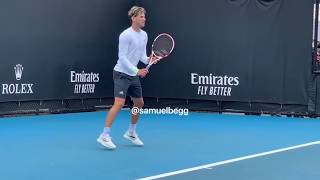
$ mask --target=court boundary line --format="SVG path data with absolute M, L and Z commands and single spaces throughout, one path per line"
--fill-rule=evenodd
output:
M 260 153 L 236 158 L 222 161 L 217 162 L 203 165 L 185 169 L 175 171 L 147 177 L 136 179 L 139 180 L 152 180 L 161 178 L 175 175 L 189 172 L 203 169 L 210 168 L 211 168 L 222 165 L 236 162 L 240 161 L 268 155 L 282 152 L 291 150 L 305 147 L 315 145 L 319 145 L 320 143 L 320 141 L 313 141 L 315 142 L 311 142 L 303 144 L 293 146 L 285 148 L 277 149 Z

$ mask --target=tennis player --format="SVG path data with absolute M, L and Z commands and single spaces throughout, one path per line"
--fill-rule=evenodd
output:
M 134 6 L 129 10 L 128 15 L 131 21 L 131 26 L 122 32 L 119 37 L 119 45 L 118 60 L 113 72 L 114 88 L 114 104 L 107 115 L 104 129 L 97 140 L 102 145 L 109 149 L 115 149 L 116 145 L 112 141 L 110 134 L 111 127 L 119 111 L 121 110 L 125 103 L 126 95 L 130 96 L 133 103 L 133 107 L 141 109 L 145 103 L 142 96 L 142 89 L 139 77 L 144 77 L 148 74 L 148 70 L 144 68 L 138 70 L 137 65 L 140 60 L 142 63 L 147 64 L 150 62 L 157 63 L 158 59 L 151 56 L 147 58 L 146 51 L 146 47 L 148 39 L 147 33 L 141 29 L 145 26 L 146 17 L 145 16 L 146 10 L 142 7 Z M 131 122 L 128 129 L 123 136 L 137 146 L 143 146 L 143 143 L 136 132 L 136 128 L 139 116 L 140 115 L 131 113 Z

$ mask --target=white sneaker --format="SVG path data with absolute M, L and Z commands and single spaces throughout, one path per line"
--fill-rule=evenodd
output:
M 138 146 L 142 146 L 144 145 L 142 141 L 141 141 L 136 133 L 131 134 L 131 132 L 130 134 L 128 130 L 123 136 L 125 138 L 129 140 L 134 144 Z
M 101 134 L 97 140 L 99 143 L 109 149 L 115 149 L 116 147 L 116 146 L 112 141 L 110 136 L 108 135 L 103 135 Z

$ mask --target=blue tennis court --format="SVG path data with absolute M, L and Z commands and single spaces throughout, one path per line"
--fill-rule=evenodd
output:
M 166 179 L 277 179 L 288 180 L 305 178 L 306 179 L 318 179 L 320 174 L 317 168 L 320 164 L 320 160 L 318 156 L 320 152 L 320 120 L 310 118 L 295 118 L 264 116 L 250 116 L 206 113 L 190 112 L 188 116 L 151 114 L 141 116 L 141 120 L 137 128 L 141 139 L 145 142 L 145 147 L 136 147 L 122 137 L 129 123 L 130 111 L 124 109 L 118 116 L 111 133 L 117 149 L 113 151 L 107 150 L 96 142 L 104 122 L 106 112 L 94 112 L 1 118 L 0 123 L 0 140 L 1 144 L 0 153 L 0 179 L 18 180 L 22 179 L 26 180 L 83 179 L 153 179 L 153 177 L 167 173 L 173 174 L 161 178 Z M 214 166 L 210 165 L 216 163 L 290 147 L 302 145 L 309 143 L 314 143 L 301 147 L 292 149 Z M 196 168 L 196 170 L 187 171 L 191 168 Z M 200 168 L 208 163 L 208 167 Z M 175 172 L 183 170 L 179 173 Z

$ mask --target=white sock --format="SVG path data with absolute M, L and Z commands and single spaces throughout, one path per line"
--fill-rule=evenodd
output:
M 130 124 L 129 129 L 129 133 L 131 134 L 135 134 L 136 130 L 136 124 Z
M 104 129 L 102 135 L 104 136 L 108 136 L 110 132 L 111 128 L 110 130 L 110 127 L 104 127 Z

